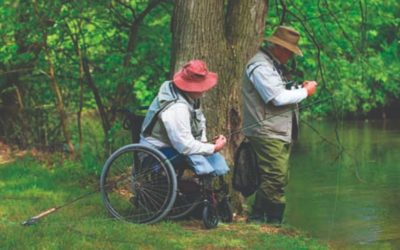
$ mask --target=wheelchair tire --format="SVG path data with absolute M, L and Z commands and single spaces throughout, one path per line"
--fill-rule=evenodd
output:
M 229 223 L 231 223 L 233 220 L 233 209 L 228 197 L 226 195 L 218 204 L 218 213 L 220 218 L 222 222 Z
M 203 219 L 203 223 L 206 229 L 211 229 L 217 227 L 219 220 L 218 213 L 216 207 L 211 204 L 212 203 L 206 202 L 205 206 L 204 204 L 202 219 Z
M 104 205 L 110 214 L 118 219 L 134 223 L 141 223 L 148 224 L 157 222 L 167 215 L 175 202 L 177 190 L 177 182 L 175 172 L 167 158 L 159 151 L 153 148 L 139 144 L 131 144 L 123 147 L 114 152 L 107 160 L 102 170 L 100 181 L 100 189 Z

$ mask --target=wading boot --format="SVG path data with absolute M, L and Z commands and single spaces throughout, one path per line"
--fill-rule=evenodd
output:
M 255 210 L 253 206 L 251 214 L 248 217 L 246 221 L 247 223 L 262 224 L 266 222 L 265 217 L 263 212 L 258 210 Z
M 278 227 L 282 224 L 283 217 L 285 209 L 285 204 L 281 203 L 275 203 L 269 202 L 268 206 L 267 207 L 267 223 Z
M 258 190 L 257 192 L 256 190 L 255 199 L 252 208 L 251 214 L 248 216 L 247 221 L 248 223 L 252 223 L 261 224 L 266 222 L 264 210 L 265 210 L 266 201 L 264 197 L 265 196 L 260 193 L 263 191 Z

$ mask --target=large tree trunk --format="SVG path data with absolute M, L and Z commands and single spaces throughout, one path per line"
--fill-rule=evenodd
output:
M 209 137 L 221 133 L 229 136 L 229 150 L 225 150 L 225 155 L 230 159 L 239 142 L 240 118 L 240 87 L 242 75 L 246 63 L 257 50 L 263 38 L 264 24 L 268 4 L 267 0 L 230 0 L 226 1 L 216 0 L 176 0 L 175 5 L 172 24 L 173 40 L 173 46 L 171 68 L 171 72 L 175 72 L 187 61 L 191 59 L 201 59 L 206 62 L 210 70 L 218 73 L 219 78 L 217 87 L 206 96 L 203 106 L 205 110 Z

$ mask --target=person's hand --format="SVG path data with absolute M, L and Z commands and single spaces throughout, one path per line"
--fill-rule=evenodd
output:
M 221 135 L 219 135 L 213 138 L 213 142 L 215 146 L 214 147 L 214 152 L 219 152 L 225 145 L 227 141 L 225 136 Z
M 309 96 L 312 96 L 316 91 L 317 85 L 318 85 L 316 81 L 304 81 L 303 84 L 303 89 L 304 87 L 307 91 L 307 95 Z

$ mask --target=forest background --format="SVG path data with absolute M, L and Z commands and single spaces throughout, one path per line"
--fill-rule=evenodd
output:
M 1 0 L 0 11 L 0 137 L 2 142 L 20 150 L 29 149 L 50 152 L 60 152 L 66 157 L 82 161 L 83 168 L 98 174 L 102 163 L 113 150 L 129 142 L 123 131 L 123 110 L 129 110 L 137 114 L 143 114 L 143 107 L 148 106 L 157 93 L 159 87 L 190 55 L 183 57 L 178 55 L 186 46 L 178 41 L 186 24 L 179 24 L 179 15 L 188 11 L 194 19 L 208 16 L 212 19 L 215 8 L 208 9 L 208 14 L 201 6 L 220 4 L 228 22 L 239 16 L 247 16 L 246 12 L 235 11 L 234 1 L 197 1 L 144 0 L 130 1 L 119 0 L 105 1 L 17 1 Z M 279 24 L 291 26 L 303 33 L 300 45 L 305 55 L 288 64 L 293 80 L 313 79 L 319 82 L 319 91 L 302 112 L 303 119 L 323 118 L 334 120 L 352 118 L 377 118 L 382 119 L 400 117 L 400 88 L 399 79 L 400 63 L 398 59 L 400 9 L 396 0 L 380 1 L 376 0 L 338 1 L 317 0 L 311 1 L 290 0 L 260 1 L 246 1 L 250 8 L 262 7 L 261 14 L 263 37 L 268 37 Z M 232 127 L 231 112 L 240 122 L 239 92 L 235 91 L 226 99 L 224 89 L 230 88 L 225 79 L 216 89 L 211 97 L 205 100 L 205 109 L 208 114 L 210 131 L 228 134 L 241 128 L 239 123 Z M 210 63 L 210 69 L 222 75 L 229 74 L 232 68 L 225 64 L 217 66 L 212 59 L 219 56 L 204 46 L 204 51 L 193 55 Z M 255 48 L 254 43 L 247 54 L 241 57 L 235 75 L 241 75 L 244 64 Z M 215 98 L 220 98 L 222 105 L 211 109 L 210 104 L 215 102 Z M 232 137 L 230 141 L 234 150 L 240 137 Z M 204 26 L 202 32 L 206 37 L 214 31 Z M 240 85 L 240 76 L 231 83 L 238 89 Z M 196 6 L 190 10 L 184 8 L 189 2 Z M 233 32 L 227 27 L 225 33 Z M 214 117 L 228 117 L 221 120 Z
M 324 249 L 326 248 L 289 230 L 277 235 L 269 228 L 242 223 L 224 225 L 208 233 L 191 224 L 182 228 L 180 223 L 164 221 L 154 226 L 130 225 L 112 220 L 107 214 L 98 196 L 91 196 L 72 203 L 83 194 L 97 194 L 99 176 L 106 158 L 116 149 L 131 142 L 129 123 L 124 123 L 127 111 L 142 116 L 163 82 L 170 79 L 173 73 L 187 60 L 195 58 L 206 60 L 210 70 L 219 73 L 219 85 L 206 96 L 203 103 L 208 123 L 208 135 L 225 134 L 230 141 L 223 153 L 230 160 L 241 139 L 240 85 L 245 63 L 254 54 L 264 38 L 270 36 L 278 25 L 292 26 L 302 34 L 300 46 L 304 54 L 288 64 L 287 71 L 295 81 L 315 80 L 320 84 L 316 95 L 301 103 L 301 126 L 311 120 L 324 119 L 336 125 L 345 119 L 387 119 L 400 117 L 400 87 L 399 36 L 400 6 L 397 0 L 340 0 L 336 1 L 318 0 L 99 0 L 92 1 L 60 0 L 0 0 L 0 198 L 0 243 L 7 249 L 25 248 L 52 249 L 130 249 L 134 246 L 146 249 L 197 249 L 201 248 L 252 249 Z M 41 221 L 40 226 L 21 229 L 20 222 L 40 212 L 58 205 L 64 209 Z M 234 192 L 235 213 L 239 211 L 240 197 Z

